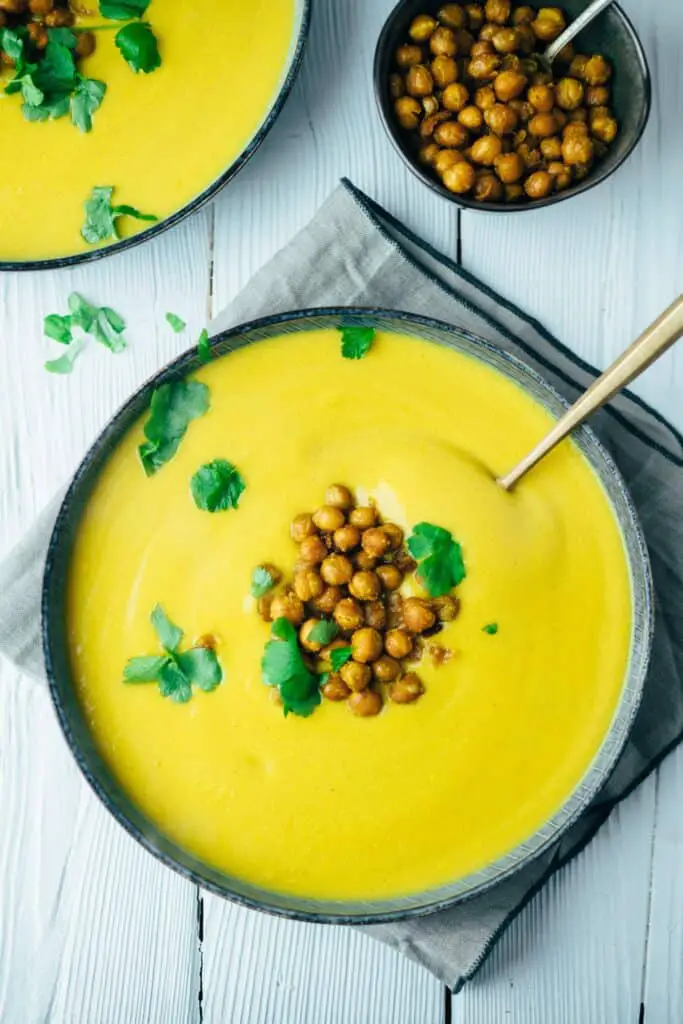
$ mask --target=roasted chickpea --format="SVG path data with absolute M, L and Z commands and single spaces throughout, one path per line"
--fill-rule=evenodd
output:
M 575 56 L 575 51 L 573 43 L 569 42 L 559 51 L 555 59 L 559 63 L 570 65 Z
M 383 655 L 372 665 L 372 671 L 375 678 L 379 683 L 390 683 L 397 679 L 401 672 L 401 667 L 398 661 L 387 655 Z
M 466 128 L 471 131 L 476 131 L 480 130 L 483 124 L 483 114 L 479 107 L 472 105 L 468 105 L 461 110 L 458 115 L 458 121 Z
M 398 524 L 390 522 L 383 523 L 383 531 L 389 539 L 391 551 L 396 551 L 400 548 L 404 538 L 404 532 Z
M 418 676 L 413 672 L 408 673 L 390 687 L 388 692 L 391 700 L 396 703 L 403 704 L 414 703 L 424 692 L 424 687 Z
M 382 700 L 379 694 L 369 689 L 362 692 L 356 693 L 352 693 L 348 700 L 348 705 L 353 714 L 360 717 L 373 717 L 380 713 L 382 706 Z
M 370 684 L 372 676 L 372 672 L 370 668 L 367 664 L 361 664 L 356 661 L 347 661 L 340 671 L 340 675 L 345 684 L 351 691 L 360 692 L 366 689 Z
M 538 138 L 543 138 L 555 135 L 559 131 L 559 126 L 556 119 L 553 114 L 537 114 L 529 121 L 528 126 L 530 133 Z
M 583 73 L 586 65 L 589 59 L 588 55 L 582 54 L 576 54 L 570 64 L 568 72 L 570 76 L 581 79 L 583 79 Z
M 569 115 L 559 107 L 554 107 L 552 113 L 554 117 L 560 130 L 564 128 L 567 123 L 569 119 Z
M 376 601 L 372 602 L 368 602 L 364 605 L 365 619 L 365 624 L 370 627 L 379 631 L 383 630 L 386 626 L 387 616 L 386 609 L 382 601 Z
M 566 27 L 566 21 L 563 13 L 560 8 L 553 7 L 539 9 L 537 18 L 530 24 L 537 38 L 543 42 L 552 42 L 563 32 Z
M 383 649 L 383 643 L 382 638 L 378 630 L 370 627 L 364 627 L 352 633 L 351 644 L 353 652 L 353 658 L 356 662 L 365 663 L 372 662 L 379 658 Z
M 408 33 L 412 40 L 418 43 L 426 42 L 434 31 L 438 26 L 436 19 L 426 14 L 419 14 L 412 22 L 409 28 Z
M 490 130 L 497 135 L 502 135 L 514 132 L 518 125 L 518 118 L 516 113 L 508 106 L 504 104 L 496 104 L 484 113 L 484 118 L 486 123 Z
M 562 140 L 557 136 L 548 138 L 544 138 L 540 143 L 540 148 L 543 158 L 547 161 L 557 161 L 562 159 Z
M 397 73 L 392 73 L 389 78 L 389 90 L 391 98 L 395 100 L 405 95 L 405 82 L 403 77 Z
M 444 186 L 450 191 L 456 194 L 464 194 L 469 191 L 474 187 L 476 180 L 476 173 L 474 168 L 468 161 L 463 161 L 446 170 L 442 177 Z
M 314 618 L 310 618 L 304 622 L 299 631 L 299 641 L 301 646 L 306 650 L 315 653 L 319 652 L 322 648 L 323 644 L 314 640 L 310 639 L 310 635 L 313 629 L 319 624 L 320 620 Z
M 413 640 L 410 634 L 403 630 L 399 629 L 392 629 L 386 634 L 384 642 L 386 652 L 392 657 L 399 660 L 408 658 L 412 650 L 413 644 Z
M 453 120 L 442 123 L 438 126 L 434 133 L 434 139 L 440 145 L 449 148 L 455 148 L 465 146 L 469 140 L 469 135 L 466 129 L 458 121 Z
M 503 25 L 507 23 L 511 13 L 511 4 L 510 0 L 486 0 L 484 11 L 487 21 Z
M 492 166 L 497 158 L 502 152 L 502 144 L 500 138 L 494 135 L 482 137 L 475 141 L 472 147 L 472 157 L 473 161 L 479 164 L 487 166 Z
M 519 41 L 517 29 L 511 28 L 501 28 L 494 35 L 492 41 L 495 50 L 500 54 L 510 55 L 519 49 Z
M 602 106 L 607 106 L 610 101 L 610 89 L 605 86 L 588 86 L 585 91 L 585 101 L 588 107 L 592 108 Z
M 374 569 L 377 563 L 377 559 L 371 557 L 361 550 L 353 556 L 353 561 L 355 568 L 362 571 L 366 571 Z
M 611 117 L 599 116 L 591 119 L 591 131 L 593 135 L 603 143 L 610 144 L 614 141 L 618 133 L 618 125 L 616 120 Z
M 271 611 L 273 599 L 273 595 L 267 594 L 257 599 L 257 610 L 260 617 L 267 622 L 272 621 L 272 613 Z
M 340 554 L 332 554 L 325 558 L 322 563 L 320 572 L 323 579 L 328 585 L 335 586 L 341 586 L 347 584 L 352 579 L 353 573 L 353 565 L 350 559 L 344 555 Z
M 463 84 L 455 82 L 449 85 L 444 89 L 441 98 L 441 102 L 444 108 L 449 111 L 458 112 L 462 110 L 468 102 L 469 98 L 469 91 Z
M 295 574 L 294 581 L 294 590 L 297 597 L 305 603 L 321 596 L 325 589 L 325 585 L 320 575 L 314 569 L 303 569 Z
M 536 48 L 536 37 L 531 25 L 523 24 L 516 27 L 519 48 L 522 53 L 529 54 L 533 53 Z
M 572 181 L 572 174 L 571 169 L 560 161 L 550 161 L 547 166 L 547 171 L 552 176 L 555 190 L 562 191 L 571 185 Z
M 517 152 L 524 162 L 528 170 L 539 166 L 542 162 L 542 156 L 540 151 L 541 150 L 527 142 L 522 142 L 517 147 Z
M 476 106 L 483 110 L 489 109 L 491 107 L 497 102 L 497 98 L 493 86 L 489 85 L 478 88 L 475 93 L 474 100 Z
M 361 601 L 376 601 L 380 596 L 382 587 L 380 579 L 376 572 L 370 571 L 359 571 L 354 574 L 349 584 L 349 592 L 356 598 Z
M 533 199 L 538 199 L 546 197 L 552 191 L 553 183 L 553 177 L 546 171 L 540 170 L 534 172 L 528 176 L 524 183 L 524 189 L 528 196 Z
M 310 604 L 319 613 L 325 615 L 332 615 L 337 605 L 343 599 L 343 592 L 338 586 L 328 586 L 323 592 L 321 596 L 311 600 Z
M 500 27 L 497 23 L 487 22 L 480 31 L 478 40 L 492 43 L 493 37 Z
M 584 97 L 584 85 L 577 79 L 569 77 L 564 77 L 555 85 L 556 104 L 562 109 L 566 111 L 574 110 L 581 105 Z
M 513 71 L 517 73 L 523 74 L 524 72 L 521 59 L 515 54 L 507 54 L 502 58 L 501 69 L 503 71 Z
M 459 163 L 465 162 L 465 158 L 458 150 L 446 149 L 440 151 L 435 158 L 433 166 L 438 175 L 443 177 L 450 168 Z
M 562 133 L 563 139 L 570 138 L 585 138 L 588 136 L 589 130 L 587 123 L 581 122 L 573 122 L 566 125 Z
M 425 115 L 430 116 L 439 110 L 439 102 L 434 95 L 423 97 L 422 104 Z
M 495 49 L 491 41 L 483 40 L 478 40 L 472 47 L 469 54 L 470 59 L 485 54 L 491 54 L 495 55 Z
M 283 593 L 275 596 L 272 601 L 270 611 L 271 619 L 276 620 L 283 617 L 295 626 L 299 626 L 303 622 L 305 612 L 303 602 L 293 593 Z
M 399 588 L 403 580 L 403 575 L 397 567 L 391 564 L 377 566 L 376 574 L 379 578 L 384 589 L 388 591 L 393 591 Z
M 468 65 L 468 73 L 470 77 L 478 81 L 483 80 L 489 80 L 494 79 L 501 66 L 501 57 L 491 54 L 482 54 L 473 58 Z
M 525 164 L 520 156 L 513 151 L 512 153 L 502 154 L 496 158 L 494 165 L 495 171 L 502 182 L 506 184 L 515 183 L 522 177 L 526 170 Z
M 96 46 L 96 38 L 94 33 L 84 31 L 78 33 L 76 46 L 74 51 L 77 57 L 84 59 L 90 56 L 94 53 Z
M 422 97 L 430 95 L 433 91 L 434 85 L 434 81 L 430 71 L 425 65 L 419 64 L 410 67 L 406 74 L 406 87 L 407 91 L 411 96 L 418 97 Z
M 386 554 L 392 544 L 389 535 L 384 531 L 383 527 L 371 527 L 364 532 L 362 538 L 362 546 L 364 551 L 372 557 L 379 558 Z
M 351 511 L 349 515 L 349 522 L 360 529 L 364 530 L 374 526 L 376 524 L 378 517 L 376 509 L 372 506 L 358 506 Z
M 450 3 L 442 6 L 439 10 L 437 16 L 440 22 L 444 25 L 452 29 L 461 29 L 466 27 L 468 23 L 467 17 L 461 4 L 455 3 Z
M 328 550 L 322 538 L 316 534 L 305 538 L 301 543 L 299 547 L 299 555 L 301 562 L 307 565 L 313 566 L 322 562 L 328 554 Z
M 353 508 L 354 502 L 353 496 L 349 488 L 344 485 L 338 484 L 332 484 L 327 489 L 325 493 L 325 505 L 337 507 L 345 511 Z
M 442 55 L 452 57 L 456 56 L 458 51 L 458 46 L 457 37 L 453 29 L 443 26 L 439 26 L 432 35 L 429 41 L 429 46 L 431 51 L 434 56 Z
M 46 26 L 51 27 L 69 27 L 73 25 L 75 21 L 75 16 L 71 10 L 63 8 L 55 8 L 46 14 L 44 20 Z
M 413 130 L 417 128 L 420 122 L 420 116 L 422 112 L 421 106 L 416 98 L 408 96 L 404 96 L 395 101 L 394 108 L 399 124 L 406 130 Z
M 534 116 L 536 111 L 527 101 L 521 100 L 511 100 L 509 106 L 515 111 L 521 123 L 526 123 Z
M 536 16 L 534 8 L 526 5 L 523 5 L 518 7 L 513 11 L 511 20 L 513 25 L 518 26 L 518 25 L 531 24 Z
M 608 61 L 601 55 L 594 55 L 589 57 L 583 68 L 582 79 L 589 86 L 598 86 L 603 85 L 609 81 L 612 75 L 612 68 Z
M 524 196 L 523 188 L 520 184 L 516 183 L 515 184 L 505 185 L 504 188 L 504 194 L 506 202 L 516 202 Z
M 449 120 L 453 117 L 450 112 L 443 110 L 436 113 L 425 118 L 419 126 L 419 134 L 424 140 L 428 140 L 432 138 L 437 126 L 445 121 Z
M 312 516 L 306 513 L 296 516 L 290 526 L 290 536 L 296 543 L 300 543 L 305 539 L 314 535 L 316 532 Z
M 336 702 L 340 702 L 346 700 L 349 696 L 351 691 L 338 673 L 330 673 L 325 684 L 322 688 L 322 694 L 328 700 Z
M 562 156 L 563 162 L 571 167 L 580 164 L 591 164 L 594 154 L 594 150 L 593 143 L 587 134 L 576 134 L 572 133 L 564 138 L 562 146 Z
M 571 111 L 567 115 L 567 123 L 588 123 L 588 113 L 586 108 L 582 107 Z
M 461 30 L 458 30 L 456 34 L 458 46 L 458 53 L 462 55 L 466 55 L 470 53 L 472 47 L 475 43 L 475 38 L 466 28 Z
M 553 87 L 548 85 L 534 85 L 529 88 L 527 96 L 529 103 L 540 113 L 550 113 L 555 105 L 555 96 Z
M 455 82 L 458 78 L 458 66 L 455 58 L 442 55 L 434 58 L 431 64 L 431 73 L 436 86 L 441 89 L 445 89 L 449 85 Z
M 405 44 L 397 49 L 395 56 L 396 62 L 399 67 L 405 70 L 413 65 L 422 63 L 424 55 L 422 47 L 415 45 Z
M 345 522 L 345 516 L 343 511 L 339 508 L 335 506 L 323 505 L 313 514 L 313 522 L 318 530 L 326 532 L 333 532 L 343 526 Z
M 589 113 L 589 119 L 591 123 L 597 117 L 611 117 L 612 115 L 611 109 L 607 106 L 601 106 L 591 107 Z
M 336 549 L 341 552 L 345 553 L 355 549 L 360 545 L 361 535 L 360 531 L 357 527 L 347 524 L 337 529 L 336 529 L 333 535 L 333 542 Z M 438 149 L 438 147 L 433 148 Z
M 479 172 L 476 178 L 473 194 L 475 200 L 482 202 L 496 202 L 502 200 L 504 196 L 503 186 L 495 174 L 488 172 Z
M 53 9 L 54 5 L 54 0 L 29 0 L 28 7 L 32 14 L 40 16 L 43 16 Z M 26 6 L 24 2 L 24 7 Z
M 403 619 L 406 629 L 412 633 L 421 633 L 435 625 L 437 616 L 427 601 L 421 598 L 411 597 L 403 601 Z
M 527 82 L 527 78 L 523 75 L 515 71 L 509 70 L 503 70 L 496 78 L 493 84 L 493 87 L 497 97 L 501 102 L 506 103 L 518 97 L 525 89 Z
M 357 601 L 352 598 L 343 598 L 337 605 L 334 610 L 333 615 L 335 621 L 342 631 L 352 631 L 360 628 L 364 623 L 364 615 L 362 607 Z
M 43 25 L 36 22 L 29 22 L 26 26 L 29 38 L 34 46 L 38 49 L 46 49 L 49 39 L 47 31 Z M 90 32 L 88 35 L 92 35 Z
M 467 15 L 468 25 L 469 29 L 474 32 L 478 32 L 484 24 L 485 17 L 483 7 L 480 3 L 470 3 L 465 6 L 465 11 Z

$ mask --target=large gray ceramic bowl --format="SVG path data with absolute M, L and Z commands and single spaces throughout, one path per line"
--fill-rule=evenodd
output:
M 588 190 L 606 179 L 620 167 L 637 145 L 647 124 L 651 106 L 651 82 L 646 56 L 632 23 L 617 3 L 613 4 L 592 22 L 574 41 L 577 52 L 600 53 L 608 57 L 614 66 L 612 106 L 619 124 L 619 134 L 603 160 L 597 163 L 585 179 L 541 200 L 511 203 L 495 202 L 478 202 L 468 195 L 457 195 L 447 189 L 432 171 L 419 163 L 413 133 L 402 130 L 396 120 L 388 85 L 390 73 L 395 70 L 394 55 L 396 48 L 408 39 L 408 27 L 417 13 L 437 11 L 441 4 L 435 0 L 400 0 L 385 23 L 376 47 L 374 69 L 374 89 L 380 117 L 394 147 L 415 175 L 426 185 L 443 197 L 463 207 L 485 212 L 503 212 L 508 213 L 539 209 L 571 198 Z M 587 0 L 563 0 L 560 4 L 571 22 L 587 5 Z
M 78 470 L 61 507 L 48 552 L 43 591 L 43 645 L 51 694 L 64 735 L 85 777 L 114 817 L 149 851 L 173 869 L 215 893 L 251 907 L 295 918 L 335 923 L 369 923 L 416 916 L 442 909 L 479 893 L 521 868 L 555 842 L 592 800 L 609 775 L 625 743 L 641 697 L 650 652 L 653 602 L 648 556 L 635 511 L 615 464 L 591 431 L 584 427 L 575 434 L 575 441 L 604 487 L 621 529 L 628 561 L 633 598 L 633 623 L 629 663 L 612 723 L 584 778 L 551 819 L 516 848 L 479 871 L 438 888 L 392 899 L 332 901 L 309 900 L 261 889 L 224 874 L 188 853 L 160 832 L 123 791 L 95 745 L 75 691 L 69 659 L 65 602 L 66 587 L 73 545 L 88 498 L 117 444 L 148 408 L 153 387 L 200 369 L 196 348 L 182 356 L 146 384 L 124 406 L 100 435 Z M 255 321 L 219 335 L 212 344 L 215 357 L 230 358 L 230 352 L 275 336 L 332 327 L 351 322 L 371 326 L 382 331 L 413 335 L 480 360 L 513 381 L 557 417 L 567 405 L 534 371 L 470 333 L 434 320 L 381 309 L 337 308 L 290 313 Z M 443 751 L 444 770 L 448 771 L 448 750 Z M 254 394 L 258 394 L 258 380 L 254 380 Z

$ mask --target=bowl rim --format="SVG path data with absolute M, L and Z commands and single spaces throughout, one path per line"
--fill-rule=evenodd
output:
M 453 884 L 480 879 L 464 891 L 438 897 L 440 889 L 379 900 L 317 901 L 247 886 L 248 892 L 231 890 L 230 883 L 241 881 L 224 875 L 225 884 L 208 877 L 211 867 L 165 836 L 142 811 L 138 812 L 177 853 L 160 848 L 114 801 L 76 735 L 77 717 L 62 700 L 52 645 L 58 646 L 64 631 L 63 601 L 55 603 L 53 595 L 61 569 L 71 561 L 69 531 L 76 528 L 83 512 L 77 505 L 83 487 L 87 488 L 93 462 L 108 461 L 111 451 L 139 416 L 139 406 L 159 384 L 185 377 L 205 365 L 194 346 L 142 383 L 106 424 L 83 458 L 64 495 L 48 545 L 41 594 L 41 637 L 50 697 L 65 740 L 86 781 L 115 820 L 152 856 L 191 882 L 239 905 L 288 919 L 329 924 L 357 925 L 378 924 L 426 916 L 475 898 L 536 860 L 573 825 L 609 778 L 628 739 L 641 700 L 650 659 L 654 622 L 654 590 L 647 546 L 634 503 L 614 461 L 594 432 L 584 425 L 576 434 L 608 470 L 627 521 L 621 521 L 613 496 L 605 493 L 616 517 L 624 543 L 632 590 L 633 620 L 628 665 L 610 726 L 582 777 L 551 818 L 539 830 L 493 862 Z M 433 318 L 380 307 L 332 307 L 288 311 L 252 320 L 217 333 L 209 342 L 216 359 L 249 344 L 299 329 L 299 323 L 313 325 L 303 330 L 349 322 L 382 328 L 388 321 L 423 338 L 429 332 L 466 342 L 471 348 L 491 357 L 501 373 L 510 370 L 508 378 L 522 387 L 519 377 L 538 388 L 561 411 L 570 405 L 542 376 L 516 356 L 501 349 L 468 330 Z M 626 548 L 627 530 L 631 532 L 638 557 Z M 400 908 L 383 910 L 374 908 L 400 900 L 405 903 Z M 176 858 L 185 852 L 197 865 L 191 868 Z M 110 782 L 118 786 L 113 770 L 104 765 Z M 319 903 L 327 908 L 338 903 L 345 910 L 314 909 Z M 597 468 L 583 451 L 604 490 Z M 642 594 L 637 593 L 634 581 L 639 573 Z M 616 742 L 612 742 L 616 722 L 620 727 Z M 67 679 L 65 689 L 73 689 L 72 679 Z M 306 906 L 288 906 L 287 900 Z M 71 505 L 76 504 L 75 521 Z
M 313 0 L 299 0 L 300 10 L 298 19 L 299 27 L 294 46 L 287 58 L 287 72 L 265 116 L 242 150 L 229 166 L 200 193 L 168 216 L 129 237 L 121 239 L 113 243 L 70 255 L 23 261 L 19 260 L 0 260 L 0 272 L 42 271 L 69 268 L 114 256 L 157 237 L 178 224 L 208 204 L 239 173 L 261 146 L 280 114 L 292 90 L 300 70 L 310 31 Z
M 461 208 L 482 213 L 524 213 L 548 207 L 586 193 L 612 176 L 632 154 L 641 140 L 648 123 L 652 107 L 652 80 L 646 53 L 632 21 L 620 5 L 614 1 L 603 13 L 612 12 L 621 19 L 634 46 L 643 81 L 643 107 L 632 142 L 613 165 L 600 171 L 600 166 L 584 180 L 567 189 L 531 203 L 478 202 L 467 196 L 450 192 L 406 154 L 401 144 L 399 132 L 389 113 L 386 98 L 386 85 L 382 73 L 382 66 L 389 43 L 394 20 L 402 9 L 411 0 L 398 0 L 384 23 L 376 45 L 373 66 L 373 83 L 376 106 L 384 129 L 394 149 L 415 177 L 439 196 Z

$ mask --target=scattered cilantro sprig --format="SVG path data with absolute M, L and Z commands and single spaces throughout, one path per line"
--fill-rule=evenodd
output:
M 263 679 L 266 684 L 277 688 L 281 698 L 285 717 L 290 713 L 303 717 L 309 717 L 321 702 L 320 687 L 325 680 L 309 670 L 304 661 L 299 647 L 295 628 L 286 618 L 277 618 L 273 624 L 271 631 L 272 639 L 267 642 L 261 664 Z
M 199 509 L 213 513 L 238 508 L 240 498 L 246 487 L 246 483 L 236 467 L 225 459 L 217 459 L 200 467 L 193 476 L 191 482 L 191 492 L 196 505 Z
M 129 205 L 124 204 L 112 205 L 112 199 L 114 191 L 114 186 L 95 186 L 84 205 L 85 213 L 85 221 L 81 231 L 82 238 L 89 244 L 95 245 L 110 239 L 119 240 L 120 236 L 118 230 L 117 222 L 120 217 L 127 216 L 143 221 L 152 222 L 158 221 L 158 216 L 151 214 L 146 214 Z
M 161 606 L 157 604 L 151 615 L 151 621 L 164 652 L 163 656 L 142 656 L 129 659 L 124 669 L 123 682 L 129 684 L 142 684 L 157 681 L 161 695 L 179 703 L 187 703 L 193 695 L 193 685 L 206 692 L 211 692 L 222 682 L 223 672 L 215 651 L 207 647 L 196 647 L 181 653 L 178 649 L 184 635 L 182 630 L 169 619 Z
M 163 384 L 154 390 L 151 399 L 149 416 L 143 428 L 147 441 L 138 447 L 139 455 L 144 471 L 148 477 L 153 475 L 175 455 L 191 421 L 205 414 L 209 408 L 209 388 L 201 382 L 190 380 L 181 380 Z
M 119 30 L 115 37 L 115 43 L 121 54 L 133 71 L 148 74 L 161 67 L 161 57 L 156 37 L 149 22 L 132 22 Z
M 326 646 L 334 640 L 339 634 L 339 628 L 333 620 L 321 619 L 312 627 L 308 635 L 308 640 L 320 645 Z
M 351 646 L 342 647 L 333 649 L 330 653 L 330 661 L 333 671 L 337 672 L 351 659 L 353 650 Z
M 46 337 L 68 347 L 67 352 L 58 358 L 45 363 L 45 370 L 57 374 L 67 374 L 72 371 L 77 357 L 85 348 L 87 335 L 116 355 L 120 353 L 128 346 L 124 334 L 126 326 L 125 320 L 109 306 L 97 307 L 92 305 L 76 292 L 69 295 L 68 304 L 70 312 L 66 315 L 50 314 L 45 317 L 43 329 Z M 75 328 L 81 332 L 81 337 L 74 337 Z
M 256 600 L 262 597 L 275 586 L 276 581 L 273 575 L 266 566 L 257 566 L 252 573 L 250 593 Z
M 180 316 L 168 311 L 164 317 L 175 333 L 180 333 L 185 330 L 187 324 Z
M 208 331 L 206 328 L 201 331 L 197 344 L 197 353 L 201 362 L 206 363 L 212 359 L 212 352 L 210 344 Z
M 489 635 L 497 635 L 499 628 L 497 623 L 491 623 L 486 625 L 482 629 L 483 632 Z
M 376 333 L 374 328 L 357 326 L 342 326 L 337 329 L 342 333 L 341 346 L 341 353 L 343 358 L 357 360 L 365 357 L 370 350 Z
M 455 540 L 450 532 L 438 526 L 423 522 L 414 527 L 412 534 L 408 539 L 407 544 L 410 553 L 418 562 L 417 576 L 431 597 L 439 597 L 447 594 L 465 579 L 466 573 L 460 544 Z

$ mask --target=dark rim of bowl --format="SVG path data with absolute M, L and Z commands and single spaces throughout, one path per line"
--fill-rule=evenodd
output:
M 295 49 L 290 59 L 289 70 L 265 119 L 253 137 L 232 164 L 200 194 L 172 214 L 140 232 L 109 245 L 104 245 L 92 250 L 61 257 L 23 261 L 0 261 L 0 272 L 52 270 L 66 268 L 103 259 L 115 255 L 153 239 L 195 213 L 213 199 L 242 169 L 260 147 L 279 116 L 290 94 L 300 70 L 309 33 L 313 0 L 301 0 L 301 21 Z
M 640 689 L 629 711 L 628 726 L 621 741 L 613 748 L 609 770 L 585 792 L 571 815 L 530 854 L 469 892 L 435 900 L 427 904 L 383 912 L 351 913 L 320 912 L 286 907 L 231 890 L 203 876 L 200 872 L 182 864 L 171 854 L 156 847 L 123 810 L 114 805 L 106 789 L 72 731 L 71 716 L 60 695 L 52 654 L 53 618 L 51 603 L 52 577 L 71 517 L 71 507 L 92 464 L 115 437 L 120 437 L 119 425 L 136 405 L 158 385 L 200 370 L 205 364 L 194 347 L 181 355 L 142 384 L 113 416 L 87 452 L 75 473 L 60 507 L 47 550 L 41 597 L 41 639 L 50 694 L 59 724 L 71 753 L 89 785 L 114 819 L 152 856 L 188 880 L 214 894 L 242 906 L 280 917 L 312 923 L 351 925 L 378 924 L 427 916 L 475 898 L 538 858 L 573 825 L 608 779 L 628 738 L 641 698 L 650 657 L 654 618 L 653 586 L 647 546 L 631 496 L 612 458 L 589 426 L 581 428 L 614 475 L 634 529 L 644 576 L 646 620 L 643 625 L 646 642 Z M 211 339 L 210 344 L 218 358 L 229 355 L 231 341 L 252 332 L 315 318 L 333 319 L 339 322 L 374 319 L 394 321 L 462 337 L 520 369 L 566 409 L 570 405 L 542 376 L 516 356 L 502 350 L 467 330 L 430 317 L 377 307 L 320 307 L 285 312 L 246 322 L 222 332 Z M 584 784 L 584 777 L 556 814 L 560 812 Z M 111 780 L 116 784 L 114 773 L 107 767 Z M 603 743 L 611 735 L 612 723 Z
M 406 154 L 400 140 L 399 130 L 390 113 L 387 95 L 387 84 L 381 71 L 386 51 L 390 43 L 394 20 L 406 1 L 399 0 L 387 19 L 380 34 L 375 52 L 373 75 L 376 104 L 384 128 L 395 150 L 412 173 L 436 194 L 462 208 L 484 213 L 521 213 L 536 210 L 556 204 L 587 192 L 613 175 L 631 155 L 641 140 L 649 119 L 652 103 L 652 87 L 650 70 L 644 48 L 631 20 L 618 3 L 614 3 L 607 9 L 622 20 L 630 36 L 636 52 L 643 80 L 644 98 L 642 112 L 631 144 L 613 165 L 600 171 L 600 165 L 587 178 L 566 190 L 536 201 L 524 203 L 478 202 L 465 196 L 450 192 Z

